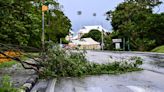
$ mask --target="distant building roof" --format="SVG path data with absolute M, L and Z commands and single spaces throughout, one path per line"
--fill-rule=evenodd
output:
M 100 25 L 97 25 L 93 26 L 85 26 L 80 29 L 78 33 L 84 33 L 82 34 L 88 33 L 92 30 L 95 29 L 101 31 L 103 30 L 105 32 L 110 32 L 108 30 L 104 28 Z
M 72 38 L 74 40 L 78 39 L 78 35 L 77 35 Z
M 97 42 L 91 38 L 83 38 L 80 40 L 72 40 L 72 44 L 73 43 L 77 45 L 91 45 L 95 44 L 99 45 L 101 43 Z

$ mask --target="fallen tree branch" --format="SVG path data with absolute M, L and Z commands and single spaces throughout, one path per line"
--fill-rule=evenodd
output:
M 40 73 L 39 69 L 39 65 L 30 63 L 23 61 L 17 57 L 12 57 L 8 55 L 7 55 L 1 51 L 0 50 L 0 54 L 4 55 L 6 58 L 9 58 L 18 62 L 21 63 L 21 66 L 22 64 L 23 68 L 28 69 L 32 69 L 39 73 Z M 32 67 L 26 67 L 25 64 L 29 65 L 30 66 Z

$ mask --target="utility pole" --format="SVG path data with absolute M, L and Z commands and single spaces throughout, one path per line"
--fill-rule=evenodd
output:
M 62 43 L 62 39 L 60 37 L 60 46 Z
M 42 0 L 42 34 L 41 38 L 42 44 L 42 49 L 44 52 L 45 48 L 44 44 L 45 46 L 45 38 L 44 25 L 44 10 L 43 9 L 44 5 L 43 7 L 44 1 L 45 0 Z
M 128 37 L 128 51 L 130 51 L 130 39 Z
M 101 34 L 102 34 L 101 37 L 101 48 L 103 52 L 104 47 L 103 49 L 104 42 L 103 37 L 103 28 Z
M 45 37 L 44 24 L 44 12 L 48 10 L 48 6 L 44 5 L 45 1 L 46 0 L 42 0 L 42 34 L 41 38 L 42 44 L 42 49 L 44 52 L 45 48 Z
M 125 36 L 123 39 L 123 49 L 125 52 Z

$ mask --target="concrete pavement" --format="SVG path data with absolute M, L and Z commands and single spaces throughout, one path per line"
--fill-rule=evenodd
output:
M 91 62 L 102 64 L 111 62 L 116 61 L 126 60 L 127 59 L 135 56 L 140 57 L 143 59 L 144 63 L 141 67 L 145 69 L 145 70 L 137 72 L 128 73 L 119 75 L 106 75 L 92 76 L 88 76 L 84 78 L 62 78 L 57 81 L 54 92 L 164 92 L 164 82 L 162 82 L 164 79 L 164 67 L 159 67 L 159 65 L 155 64 L 155 62 L 159 62 L 164 63 L 164 54 L 153 53 L 133 52 L 110 52 L 92 51 L 87 51 L 86 58 Z
M 106 52 L 96 51 L 87 51 L 87 52 L 86 56 L 90 63 L 91 62 L 102 64 L 111 62 L 116 61 L 121 61 L 129 59 L 131 57 L 140 57 L 143 59 L 144 63 L 141 67 L 145 70 L 141 71 L 129 73 L 118 75 L 104 75 L 88 76 L 81 78 L 62 78 L 58 79 L 55 83 L 54 89 L 52 89 L 54 87 L 49 88 L 47 87 L 48 83 L 48 82 L 41 84 L 46 84 L 45 89 L 46 91 L 46 88 L 51 90 L 51 92 L 164 92 L 164 81 L 163 83 L 164 77 L 164 67 L 162 67 L 162 64 L 164 64 L 164 54 L 160 53 L 155 53 L 131 52 L 112 52 L 104 51 Z M 38 92 L 46 92 L 42 90 Z

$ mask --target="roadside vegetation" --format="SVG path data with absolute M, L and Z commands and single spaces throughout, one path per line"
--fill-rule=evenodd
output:
M 11 61 L 0 63 L 0 69 L 4 68 L 8 68 L 14 66 L 12 65 L 18 64 L 18 62 L 11 60 L 13 61 Z
M 105 49 L 107 49 L 111 50 L 114 48 L 114 44 L 112 43 L 112 39 L 120 38 L 125 40 L 125 50 L 140 51 L 149 51 L 153 49 L 155 47 L 163 45 L 164 41 L 164 36 L 163 38 L 164 33 L 163 28 L 164 30 L 164 13 L 162 12 L 154 11 L 154 8 L 159 8 L 159 5 L 163 4 L 163 0 L 123 0 L 125 1 L 121 3 L 114 9 L 116 10 L 110 10 L 106 12 L 107 17 L 106 15 L 107 20 L 111 23 L 113 30 L 113 32 L 105 38 Z
M 35 57 L 39 56 L 39 53 L 34 52 L 36 53 L 33 52 L 29 53 L 30 52 L 26 53 L 20 52 L 10 51 L 6 51 L 3 53 L 11 57 L 16 57 L 22 59 L 20 60 L 24 60 L 24 61 L 29 59 Z M 16 64 L 17 64 L 19 63 L 15 61 L 10 58 L 8 58 L 5 56 L 1 54 L 0 55 L 0 69 L 3 68 L 7 68 L 11 67 Z
M 85 34 L 80 38 L 89 38 L 89 37 L 98 42 L 101 42 L 101 38 L 102 34 L 99 30 L 93 29 L 94 30 L 90 30 L 90 32 L 86 34 Z
M 16 64 L 18 63 L 10 58 L 5 57 L 4 55 L 0 54 L 0 69 L 3 68 L 7 68 L 11 67 Z M 21 53 L 19 52 L 9 51 L 5 51 L 4 54 L 14 57 L 21 57 Z
M 59 43 L 61 38 L 63 41 L 64 39 L 62 38 L 65 38 L 71 28 L 71 22 L 67 16 L 66 17 L 62 10 L 60 9 L 55 9 L 58 7 L 60 7 L 59 3 L 57 1 L 51 0 L 45 0 L 45 3 L 43 3 L 39 0 L 0 0 L 0 25 L 0 34 L 1 40 L 0 38 L 0 43 L 7 44 L 21 45 L 25 46 L 29 46 L 37 48 L 40 48 L 41 43 L 40 39 L 41 39 L 42 23 L 42 19 L 41 15 L 42 11 L 41 9 L 42 5 L 44 5 L 48 6 L 49 4 L 52 6 L 57 7 L 54 9 L 53 8 L 47 11 L 45 11 L 45 18 L 44 16 L 45 22 L 45 40 L 50 40 L 54 42 Z M 26 49 L 24 50 L 28 50 L 30 49 Z
M 0 92 L 21 92 L 20 89 L 16 88 L 14 88 L 11 81 L 10 76 L 5 75 L 5 77 L 4 75 L 0 82 Z
M 155 48 L 152 50 L 151 51 L 153 52 L 164 53 L 164 45 L 160 46 L 159 46 Z

